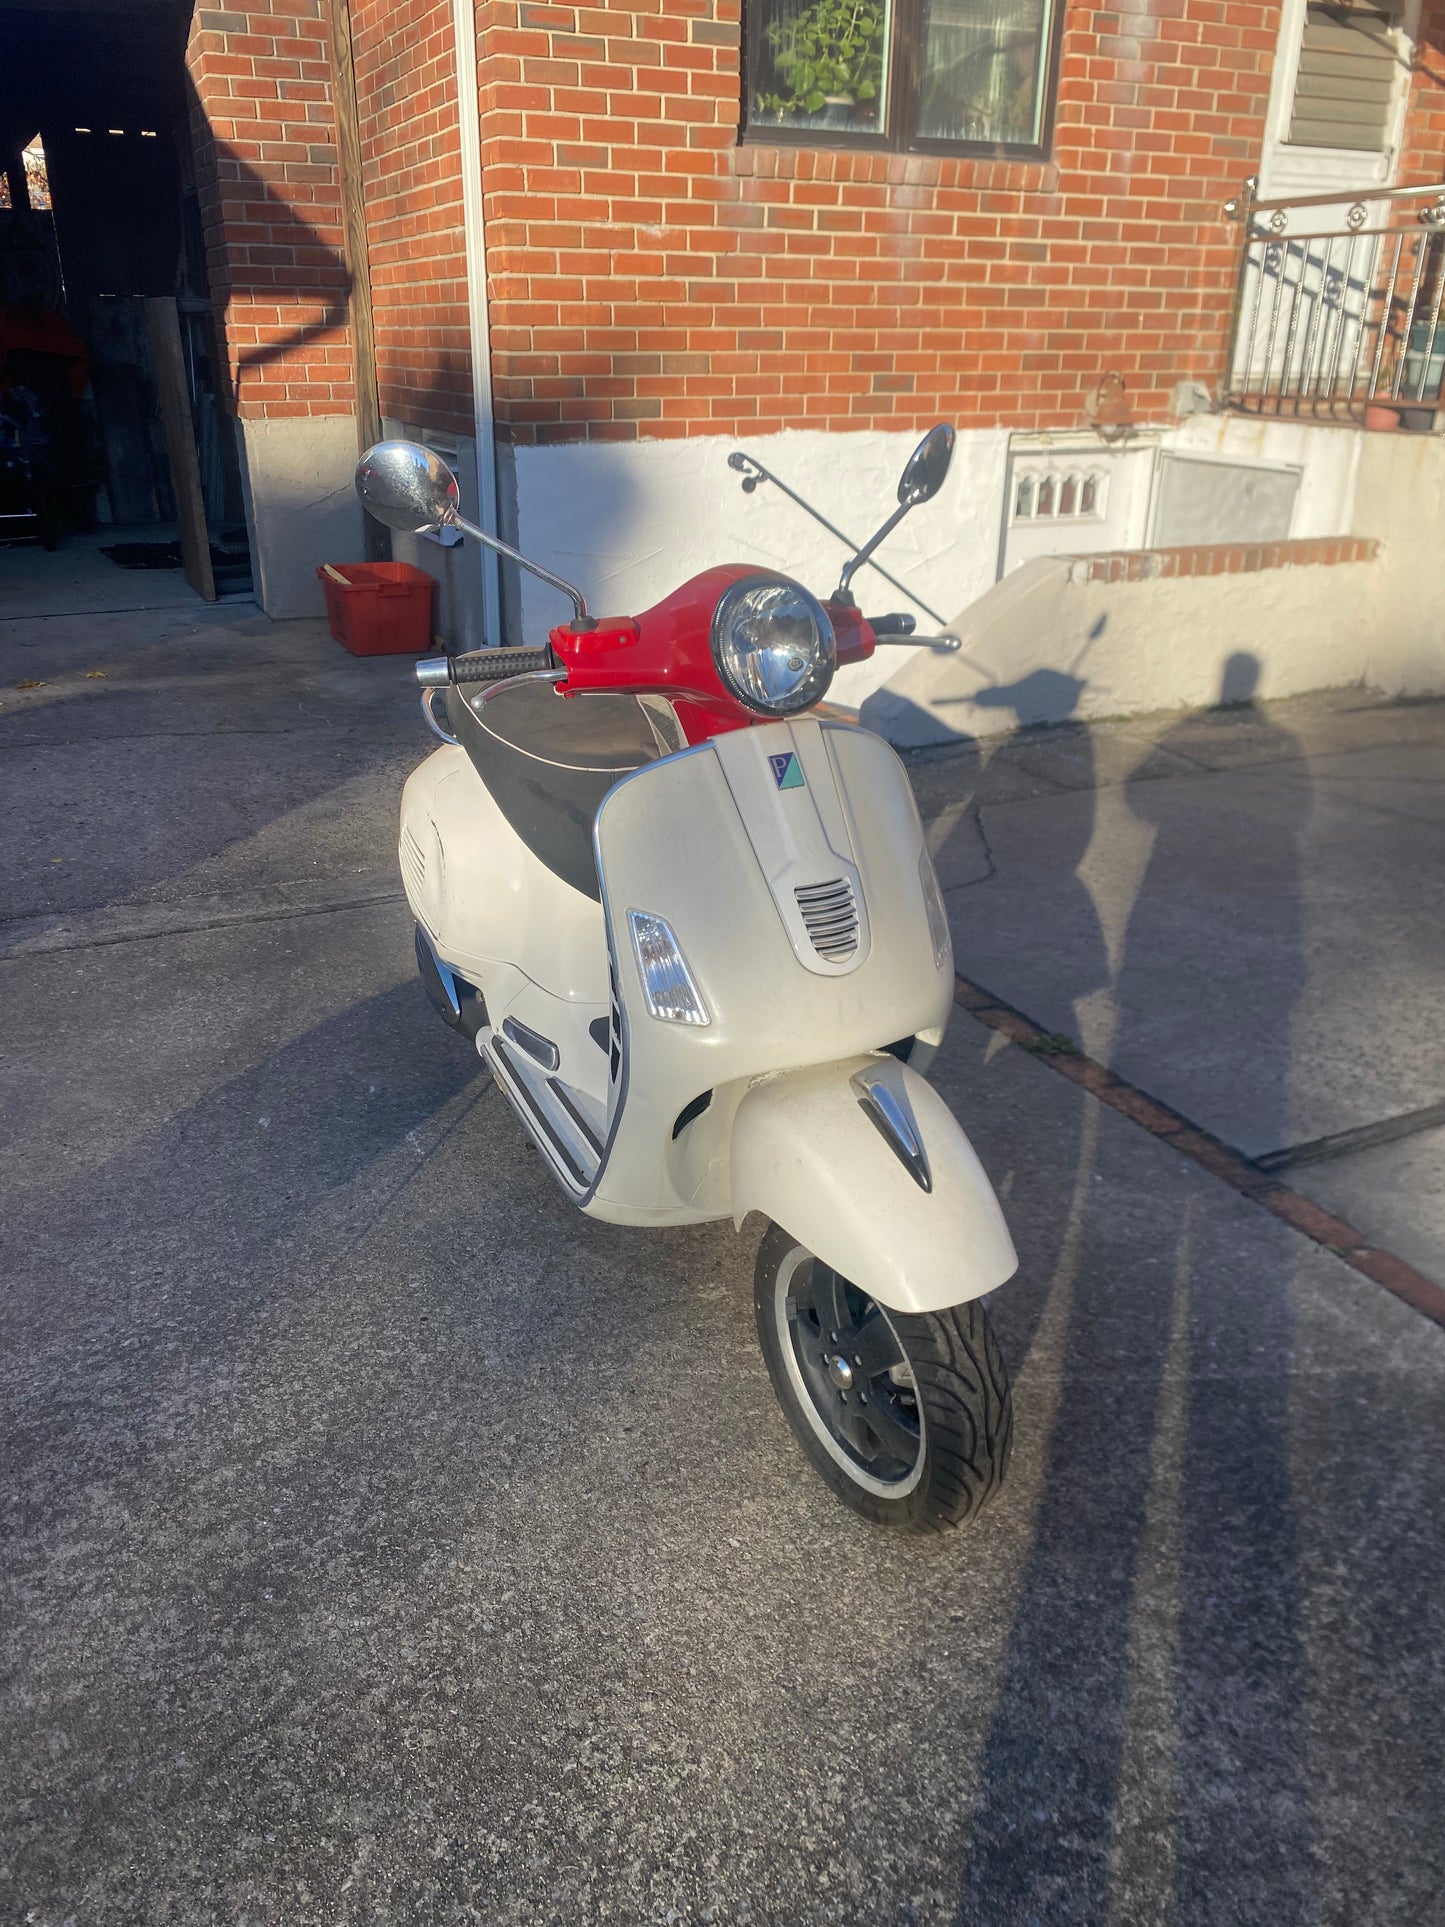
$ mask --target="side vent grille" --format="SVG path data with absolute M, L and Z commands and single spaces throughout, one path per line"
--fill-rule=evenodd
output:
M 425 899 L 427 879 L 427 865 L 425 853 L 409 829 L 405 829 L 401 841 L 401 860 L 407 879 L 418 899 Z
M 811 941 L 818 954 L 833 961 L 841 961 L 853 955 L 858 947 L 859 918 L 851 883 L 847 878 L 839 878 L 828 882 L 796 887 L 794 893 Z

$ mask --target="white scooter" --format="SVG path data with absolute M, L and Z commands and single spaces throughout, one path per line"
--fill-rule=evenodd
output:
M 640 617 L 592 617 L 579 590 L 460 518 L 456 480 L 434 453 L 412 443 L 381 442 L 357 464 L 357 492 L 373 517 L 410 533 L 456 526 L 570 596 L 575 613 L 538 648 L 494 648 L 417 663 L 427 721 L 444 742 L 408 779 L 401 806 L 400 859 L 424 985 L 444 1020 L 472 1040 L 567 1196 L 588 1216 L 631 1225 L 767 1220 L 756 1269 L 756 1325 L 775 1391 L 804 1453 L 835 1492 L 868 1520 L 931 1531 L 971 1519 L 1001 1484 L 1011 1446 L 1011 1392 L 981 1298 L 1013 1274 L 1017 1257 L 993 1190 L 960 1126 L 924 1077 L 952 1008 L 954 976 L 946 914 L 905 770 L 883 740 L 820 708 L 836 667 L 912 630 L 910 617 L 863 619 L 847 585 L 887 531 L 940 488 L 952 454 L 952 429 L 931 431 L 905 468 L 896 512 L 849 565 L 827 606 L 786 576 L 737 564 L 707 570 Z

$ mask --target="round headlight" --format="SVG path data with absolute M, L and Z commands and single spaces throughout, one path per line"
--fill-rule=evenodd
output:
M 782 577 L 751 577 L 733 584 L 719 599 L 712 624 L 712 650 L 716 666 L 727 690 L 750 708 L 767 715 L 791 715 L 812 706 L 825 695 L 836 667 L 836 644 L 831 624 L 819 601 L 798 584 Z

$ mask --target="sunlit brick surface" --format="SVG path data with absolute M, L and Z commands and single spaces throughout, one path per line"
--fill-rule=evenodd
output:
M 1194 0 L 1066 9 L 1051 160 L 1035 163 L 738 144 L 741 26 L 739 0 L 637 0 L 623 8 L 486 0 L 476 9 L 497 417 L 502 434 L 523 442 L 777 430 L 912 427 L 937 419 L 1027 429 L 1081 424 L 1102 376 L 1120 374 L 1136 420 L 1166 419 L 1179 381 L 1216 385 L 1228 325 L 1236 250 L 1220 208 L 1259 162 L 1281 5 Z M 197 12 L 187 61 L 214 144 L 202 204 L 242 414 L 330 413 L 352 406 L 327 35 L 318 0 L 273 0 L 243 12 Z M 472 413 L 450 0 L 354 0 L 354 33 L 382 409 L 420 426 L 466 430 Z M 1445 163 L 1445 6 L 1425 7 L 1400 177 L 1437 179 Z
M 451 0 L 352 0 L 353 37 L 366 190 L 374 323 L 382 413 L 415 427 L 472 433 L 471 374 Z
M 241 415 L 277 417 L 351 412 L 353 396 L 327 32 L 317 0 L 270 0 L 249 9 L 196 10 L 187 48 L 202 211 L 213 300 L 223 310 L 226 355 L 238 410 Z

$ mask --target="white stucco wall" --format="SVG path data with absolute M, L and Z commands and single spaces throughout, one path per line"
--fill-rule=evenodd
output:
M 903 747 L 991 735 L 1025 724 L 1203 706 L 1256 694 L 1262 700 L 1361 682 L 1392 691 L 1399 687 L 1396 652 L 1374 617 L 1386 585 L 1385 562 L 1295 566 L 1244 574 L 1107 583 L 1074 581 L 1067 560 L 1040 559 L 1013 573 L 961 616 L 956 626 L 964 645 L 956 656 L 912 657 L 862 708 L 863 721 Z
M 322 564 L 363 559 L 362 517 L 352 484 L 357 452 L 355 418 L 350 415 L 241 421 L 239 425 L 243 484 L 257 600 L 266 613 L 275 618 L 322 615 L 325 603 L 315 570 Z
M 1381 588 L 1372 598 L 1365 617 L 1382 655 L 1383 686 L 1407 695 L 1445 693 L 1445 435 L 1384 434 L 1369 435 L 1362 455 L 1355 518 L 1355 533 L 1380 538 L 1385 544 L 1385 569 Z

